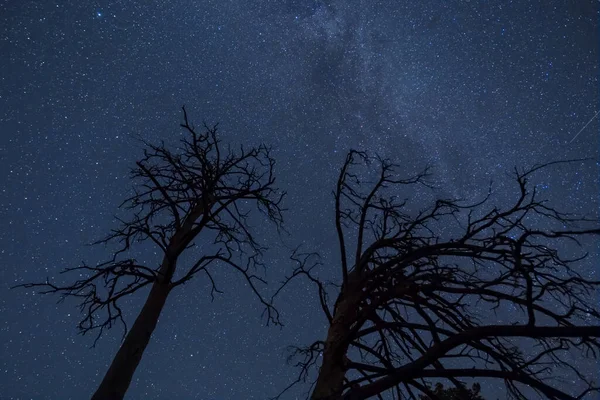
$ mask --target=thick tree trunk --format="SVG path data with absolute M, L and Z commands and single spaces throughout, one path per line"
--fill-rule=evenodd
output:
M 343 381 L 346 370 L 344 365 L 345 355 L 348 346 L 343 344 L 341 339 L 344 337 L 348 330 L 341 324 L 335 324 L 335 319 L 328 331 L 323 357 L 322 363 L 314 390 L 311 396 L 311 400 L 339 400 L 342 396 Z
M 153 285 L 146 301 L 142 309 L 113 360 L 99 387 L 92 397 L 92 400 L 122 400 L 129 386 L 135 371 L 149 342 L 151 336 L 157 324 L 158 319 L 167 299 L 169 292 L 169 283 L 165 283 L 156 281 Z
M 149 342 L 170 291 L 170 284 L 176 268 L 176 260 L 196 234 L 190 235 L 196 221 L 205 211 L 200 202 L 192 211 L 171 239 L 158 273 L 158 278 L 154 283 L 142 309 L 113 360 L 99 387 L 90 400 L 122 400 L 130 384 L 136 369 Z M 212 199 L 210 193 L 208 198 Z
M 335 309 L 333 319 L 328 331 L 322 358 L 322 363 L 314 390 L 311 396 L 311 400 L 338 400 L 342 398 L 343 384 L 347 368 L 347 353 L 349 345 L 348 340 L 348 335 L 352 326 L 356 321 L 360 298 L 360 291 L 356 292 L 350 284 L 348 290 L 341 294 Z

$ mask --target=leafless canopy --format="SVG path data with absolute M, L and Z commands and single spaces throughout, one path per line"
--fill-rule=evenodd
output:
M 200 273 L 204 273 L 212 284 L 211 295 L 218 291 L 212 273 L 218 265 L 231 267 L 240 272 L 266 309 L 267 320 L 278 324 L 278 313 L 260 293 L 257 284 L 265 281 L 254 272 L 261 264 L 261 256 L 264 249 L 255 239 L 249 228 L 248 218 L 251 205 L 255 205 L 278 229 L 282 227 L 281 201 L 285 193 L 275 187 L 274 168 L 275 162 L 270 154 L 270 149 L 263 145 L 249 149 L 235 149 L 223 145 L 217 135 L 217 125 L 210 127 L 204 124 L 204 133 L 198 133 L 189 121 L 185 108 L 183 108 L 184 123 L 180 124 L 184 131 L 181 147 L 172 151 L 163 144 L 159 145 L 145 144 L 144 156 L 130 172 L 134 183 L 133 194 L 121 204 L 131 217 L 125 220 L 119 218 L 120 226 L 95 244 L 116 243 L 116 249 L 109 261 L 93 266 L 85 264 L 62 271 L 80 278 L 66 285 L 58 285 L 47 280 L 43 283 L 28 283 L 19 286 L 27 288 L 41 288 L 43 293 L 59 293 L 63 299 L 69 297 L 79 299 L 83 318 L 79 324 L 81 333 L 97 331 L 96 341 L 105 329 L 111 328 L 117 320 L 125 324 L 119 303 L 122 299 L 157 281 L 170 285 L 170 289 L 185 283 Z M 135 242 L 152 242 L 165 258 L 155 266 L 142 265 L 132 258 L 126 258 Z M 175 275 L 178 257 L 186 250 L 192 251 L 196 239 L 202 240 L 212 252 L 198 256 L 191 265 L 181 266 Z
M 599 358 L 600 314 L 596 300 L 600 283 L 581 274 L 581 262 L 587 254 L 569 258 L 564 253 L 579 244 L 582 237 L 599 234 L 598 220 L 560 212 L 541 199 L 528 182 L 533 172 L 567 162 L 554 162 L 522 171 L 515 169 L 516 188 L 514 202 L 504 207 L 490 207 L 491 195 L 474 205 L 460 200 L 437 200 L 431 207 L 412 213 L 407 211 L 407 201 L 395 197 L 393 193 L 428 184 L 428 170 L 407 179 L 397 179 L 398 165 L 351 150 L 341 170 L 335 191 L 335 220 L 341 255 L 340 276 L 342 284 L 333 307 L 328 304 L 328 287 L 315 275 L 313 255 L 294 256 L 298 266 L 290 278 L 302 275 L 316 283 L 323 311 L 330 324 L 328 337 L 305 348 L 295 348 L 295 355 L 300 372 L 297 381 L 304 381 L 317 374 L 312 399 L 335 399 L 354 400 L 370 398 L 416 399 L 424 395 L 437 400 L 432 386 L 441 380 L 465 389 L 464 378 L 495 379 L 504 382 L 510 396 L 520 399 L 529 397 L 532 390 L 548 399 L 575 399 L 599 392 L 599 385 L 591 379 L 598 371 L 580 371 L 572 360 L 579 357 Z M 336 385 L 324 377 L 339 361 L 343 363 L 343 379 L 334 395 L 320 396 L 319 385 Z M 367 188 L 357 171 L 359 165 L 378 164 L 379 175 Z M 572 382 L 563 384 L 562 377 Z

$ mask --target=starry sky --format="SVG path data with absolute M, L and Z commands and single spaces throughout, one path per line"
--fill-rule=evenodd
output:
M 598 82 L 598 0 L 419 0 L 269 0 L 78 1 L 0 0 L 0 277 L 0 399 L 85 399 L 95 390 L 119 344 L 121 332 L 113 329 L 91 350 L 92 337 L 77 335 L 78 310 L 74 302 L 57 303 L 30 290 L 9 290 L 10 285 L 53 277 L 63 268 L 105 260 L 111 248 L 86 246 L 115 226 L 114 214 L 130 187 L 127 170 L 142 153 L 135 137 L 175 144 L 181 136 L 181 106 L 185 104 L 192 121 L 219 122 L 224 141 L 251 145 L 263 142 L 274 147 L 279 187 L 288 191 L 286 225 L 290 234 L 279 241 L 267 224 L 252 227 L 259 238 L 272 246 L 266 256 L 268 281 L 276 283 L 292 270 L 288 249 L 299 244 L 323 256 L 322 276 L 337 277 L 338 270 L 331 190 L 346 153 L 351 147 L 378 153 L 406 166 L 407 175 L 431 163 L 442 195 L 478 199 L 493 178 L 497 202 L 512 198 L 514 190 L 507 175 L 514 168 L 558 159 L 589 158 L 593 160 L 537 173 L 534 182 L 546 198 L 571 211 L 597 215 L 598 205 Z M 211 303 L 207 283 L 201 280 L 172 293 L 128 394 L 128 399 L 265 399 L 283 389 L 298 372 L 285 364 L 285 346 L 306 344 L 324 338 L 326 327 L 313 287 L 299 280 L 285 292 L 278 303 L 285 327 L 264 327 L 260 306 L 246 286 L 226 270 L 217 275 L 217 284 L 226 292 Z M 130 322 L 144 296 L 136 296 L 124 305 Z M 141 251 L 138 257 L 150 264 L 160 262 L 156 255 Z M 302 387 L 283 399 L 295 399 L 308 387 Z

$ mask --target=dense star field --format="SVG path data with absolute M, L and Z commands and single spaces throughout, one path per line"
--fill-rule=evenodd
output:
M 182 104 L 195 124 L 218 122 L 223 141 L 236 145 L 272 144 L 279 187 L 287 191 L 285 225 L 290 234 L 279 238 L 270 225 L 255 222 L 252 232 L 266 246 L 267 278 L 273 290 L 293 266 L 288 257 L 293 246 L 322 254 L 321 277 L 337 280 L 339 258 L 334 226 L 332 189 L 347 151 L 352 148 L 380 154 L 406 166 L 407 176 L 431 163 L 440 196 L 480 200 L 493 179 L 494 205 L 514 198 L 516 188 L 509 175 L 513 169 L 555 160 L 591 159 L 541 171 L 531 179 L 543 196 L 564 210 L 598 216 L 598 118 L 599 4 L 596 0 L 468 1 L 268 0 L 84 1 L 0 1 L 0 222 L 0 347 L 0 399 L 88 399 L 102 377 L 120 342 L 120 326 L 106 333 L 92 350 L 93 336 L 78 336 L 76 326 L 80 316 L 76 303 L 8 287 L 57 275 L 64 268 L 106 260 L 112 248 L 85 245 L 107 234 L 117 223 L 113 216 L 130 189 L 128 170 L 143 153 L 138 139 L 176 144 L 181 136 Z M 215 276 L 221 294 L 212 303 L 207 280 L 197 278 L 171 296 L 127 395 L 128 399 L 264 399 L 275 395 L 296 377 L 297 370 L 285 364 L 285 346 L 307 344 L 324 337 L 326 326 L 314 288 L 302 280 L 290 285 L 278 301 L 284 327 L 265 326 L 261 306 L 246 285 L 227 270 Z M 584 265 L 586 277 L 596 277 L 599 257 L 591 240 L 586 242 L 593 252 Z M 501 382 L 482 382 L 482 390 L 490 399 L 503 398 Z M 136 296 L 124 304 L 129 323 L 134 318 L 144 297 Z M 143 245 L 135 257 L 151 266 L 161 260 Z M 283 398 L 296 400 L 309 388 L 304 385 Z M 418 193 L 401 193 L 424 203 L 434 197 Z

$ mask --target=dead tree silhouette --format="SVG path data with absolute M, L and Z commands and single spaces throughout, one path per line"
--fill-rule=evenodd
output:
M 131 212 L 131 218 L 119 220 L 121 225 L 97 243 L 118 243 L 118 248 L 109 260 L 94 266 L 85 264 L 63 271 L 77 278 L 71 283 L 61 285 L 49 282 L 22 284 L 26 288 L 40 288 L 42 293 L 56 293 L 65 298 L 79 299 L 83 318 L 78 326 L 82 334 L 97 330 L 96 342 L 103 332 L 119 322 L 125 326 L 124 339 L 107 372 L 94 395 L 92 400 L 114 400 L 123 398 L 155 328 L 166 301 L 172 290 L 183 285 L 199 274 L 204 274 L 211 284 L 211 297 L 218 291 L 213 276 L 215 269 L 226 267 L 238 271 L 265 308 L 268 322 L 279 323 L 279 314 L 270 301 L 262 296 L 257 285 L 266 281 L 255 271 L 257 267 L 263 267 L 261 257 L 265 249 L 253 236 L 247 222 L 252 207 L 256 206 L 279 230 L 283 223 L 281 204 L 284 193 L 275 187 L 274 164 L 269 148 L 263 145 L 248 149 L 223 146 L 217 134 L 217 125 L 210 127 L 204 124 L 204 133 L 198 133 L 189 121 L 185 108 L 183 109 L 185 137 L 181 140 L 181 147 L 173 152 L 164 145 L 145 144 L 144 157 L 138 161 L 131 174 L 134 183 L 134 193 L 120 205 Z M 151 290 L 131 329 L 127 330 L 120 305 L 123 299 L 147 287 Z M 137 242 L 151 242 L 160 250 L 161 257 L 156 266 L 142 265 L 128 255 L 129 250 Z M 194 240 L 202 240 L 212 252 L 200 255 Z M 195 256 L 193 263 L 182 263 L 179 258 L 184 254 Z
M 464 392 L 462 378 L 495 379 L 505 382 L 509 395 L 522 399 L 525 385 L 549 399 L 575 399 L 600 390 L 592 378 L 598 371 L 579 371 L 566 353 L 574 351 L 581 357 L 597 358 L 599 349 L 600 315 L 595 298 L 600 282 L 580 274 L 580 264 L 587 254 L 570 258 L 564 254 L 565 241 L 577 246 L 583 238 L 600 233 L 598 220 L 562 212 L 540 199 L 527 182 L 536 171 L 570 162 L 553 162 L 522 171 L 515 169 L 516 191 L 514 201 L 504 207 L 489 207 L 491 192 L 475 205 L 454 199 L 434 201 L 430 207 L 408 212 L 408 200 L 397 197 L 398 191 L 429 185 L 429 168 L 409 178 L 397 177 L 401 166 L 359 151 L 350 151 L 343 165 L 334 191 L 335 221 L 340 250 L 339 283 L 329 284 L 319 278 L 315 269 L 320 263 L 316 254 L 293 254 L 297 267 L 281 288 L 298 276 L 308 277 L 316 286 L 322 310 L 330 324 L 326 337 L 306 347 L 294 347 L 290 358 L 300 370 L 297 380 L 288 387 L 316 376 L 309 391 L 311 400 L 360 400 L 370 398 L 418 399 L 423 395 L 436 399 L 431 383 L 447 380 Z M 578 382 L 569 388 L 585 387 L 581 393 L 569 394 L 550 380 L 565 373 Z M 378 164 L 378 175 L 367 185 L 358 167 Z M 501 322 L 494 316 L 496 312 L 505 314 Z M 336 299 L 332 307 L 328 300 L 333 293 Z

